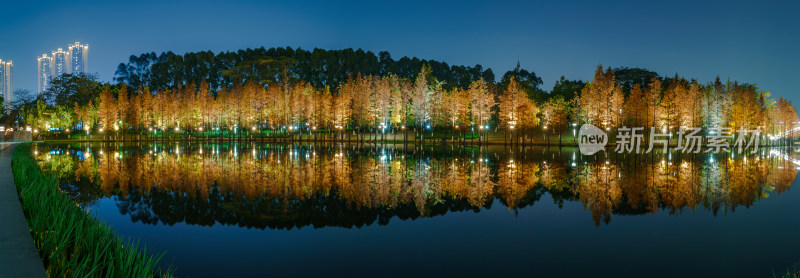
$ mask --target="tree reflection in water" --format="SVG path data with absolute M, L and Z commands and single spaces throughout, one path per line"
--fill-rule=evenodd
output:
M 196 145 L 179 144 L 75 145 L 51 145 L 37 144 L 42 169 L 55 173 L 63 180 L 62 189 L 83 205 L 90 205 L 100 198 L 114 197 L 121 213 L 129 215 L 133 221 L 156 225 L 183 222 L 200 225 L 226 224 L 263 229 L 288 229 L 309 226 L 360 227 L 377 223 L 385 226 L 391 218 L 412 219 L 442 215 L 451 211 L 479 210 L 492 206 L 495 199 L 512 211 L 532 205 L 547 193 L 560 206 L 567 201 L 579 201 L 591 215 L 595 225 L 608 224 L 614 214 L 633 214 L 654 213 L 661 209 L 675 215 L 700 208 L 714 211 L 732 212 L 739 206 L 749 207 L 758 200 L 787 191 L 797 175 L 797 165 L 782 151 L 765 152 L 750 156 L 655 154 L 618 156 L 602 153 L 589 157 L 575 157 L 575 150 L 527 149 L 421 149 L 405 146 L 379 146 L 357 148 L 352 146 Z

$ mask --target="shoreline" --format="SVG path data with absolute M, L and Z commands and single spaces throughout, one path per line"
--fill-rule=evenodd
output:
M 6 172 L 13 172 L 13 190 L 22 196 L 17 201 L 20 207 L 20 214 L 24 211 L 25 232 L 30 237 L 36 262 L 43 267 L 40 275 L 32 274 L 9 275 L 9 277 L 23 277 L 102 276 L 114 276 L 124 273 L 130 277 L 172 277 L 171 267 L 163 268 L 158 264 L 164 254 L 151 254 L 146 247 L 133 240 L 121 238 L 111 226 L 88 212 L 58 188 L 60 180 L 54 175 L 42 172 L 31 150 L 32 143 L 17 144 L 12 154 L 2 157 L 12 161 L 14 167 L 8 167 Z M 0 277 L 6 276 L 0 267 Z M 3 149 L 3 154 L 12 153 Z M 6 250 L 0 248 L 0 254 Z M 28 262 L 35 259 L 27 258 Z
M 0 277 L 47 277 L 43 264 L 36 247 L 24 213 L 12 170 L 12 156 L 19 143 L 6 142 L 1 144 L 0 155 L 0 199 L 0 220 L 3 224 L 0 228 Z

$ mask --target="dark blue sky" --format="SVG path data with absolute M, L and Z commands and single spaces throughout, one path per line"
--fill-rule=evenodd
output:
M 89 70 L 105 81 L 110 81 L 118 64 L 133 54 L 168 51 L 179 53 L 203 50 L 221 51 L 248 48 L 282 46 L 334 49 L 351 47 L 375 51 L 387 50 L 396 58 L 411 56 L 467 65 L 481 64 L 492 68 L 498 77 L 520 61 L 522 66 L 542 76 L 548 91 L 562 74 L 571 79 L 591 79 L 595 65 L 644 67 L 664 75 L 678 74 L 705 82 L 717 76 L 758 84 L 763 89 L 800 103 L 796 80 L 800 75 L 800 19 L 796 18 L 800 3 L 755 1 L 751 3 L 675 1 L 632 1 L 628 2 L 596 1 L 509 2 L 433 1 L 372 2 L 302 1 L 295 3 L 276 3 L 228 0 L 224 1 L 168 1 L 87 2 L 83 1 L 3 1 L 0 5 L 0 59 L 14 60 L 14 88 L 35 91 L 35 57 L 79 40 L 90 45 Z

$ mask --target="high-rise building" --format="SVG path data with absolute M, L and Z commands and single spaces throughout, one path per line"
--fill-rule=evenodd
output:
M 13 102 L 12 87 L 12 61 L 5 61 L 0 59 L 0 94 L 2 94 L 4 101 L 3 109 L 7 110 L 10 106 L 11 102 Z
M 89 48 L 88 44 L 82 44 L 78 41 L 73 44 L 69 45 L 66 50 L 59 48 L 50 55 L 45 54 L 37 58 L 37 82 L 38 84 L 37 93 L 40 94 L 46 91 L 50 86 L 51 80 L 64 74 L 69 74 L 88 73 L 88 56 Z
M 71 64 L 70 73 L 88 73 L 88 56 L 89 48 L 88 44 L 83 45 L 78 42 L 72 45 L 69 45 L 68 50 L 69 55 Z
M 47 56 L 47 54 L 43 54 L 42 56 L 37 58 L 37 94 L 41 95 L 44 92 L 49 88 L 53 72 L 52 68 L 53 66 L 52 61 L 53 61 L 52 57 Z
M 59 76 L 66 73 L 70 73 L 69 54 L 61 48 L 56 49 L 58 50 L 52 52 L 52 57 L 51 55 L 52 63 L 51 61 L 52 69 L 52 77 Z

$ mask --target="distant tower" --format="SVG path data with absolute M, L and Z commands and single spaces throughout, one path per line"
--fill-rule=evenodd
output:
M 68 73 L 74 73 L 72 74 L 83 73 L 88 73 L 88 59 L 89 45 L 87 44 L 83 45 L 76 41 L 74 45 L 69 45 L 68 50 L 70 61 L 70 69 Z
M 83 44 L 76 42 L 68 46 L 66 50 L 59 48 L 50 55 L 44 54 L 40 57 L 37 57 L 37 93 L 41 94 L 47 90 L 51 85 L 51 80 L 65 74 L 77 74 L 81 73 L 88 74 L 88 56 L 89 48 L 88 44 Z
M 13 102 L 12 87 L 12 61 L 4 61 L 0 59 L 0 92 L 4 99 L 4 104 L 3 109 L 8 110 L 10 107 L 11 102 Z
M 61 48 L 56 49 L 58 50 L 52 52 L 51 60 L 51 77 L 55 77 L 59 76 L 63 74 L 70 73 L 69 54 Z
M 37 94 L 40 95 L 46 91 L 49 87 L 53 72 L 53 61 L 52 57 L 47 56 L 47 54 L 43 54 L 42 56 L 37 58 Z

